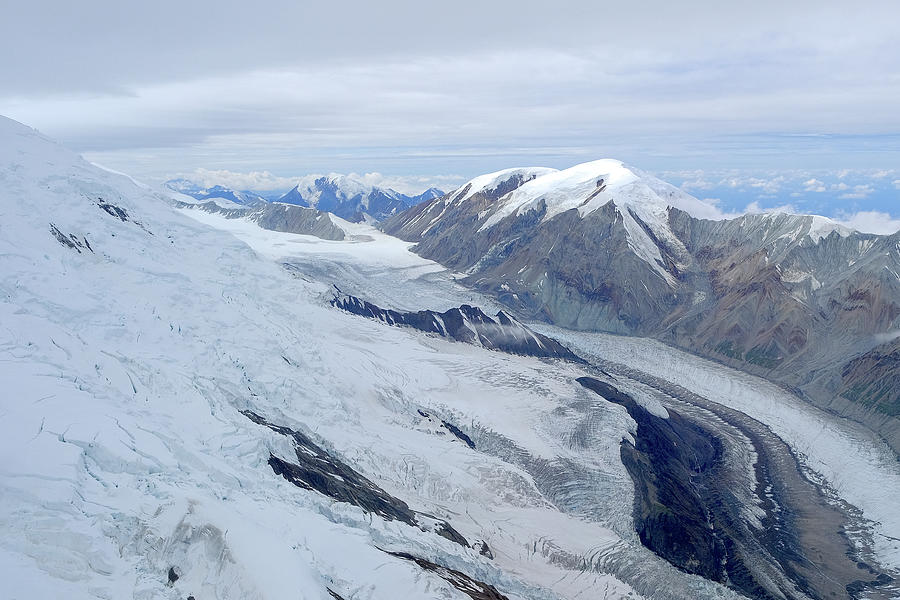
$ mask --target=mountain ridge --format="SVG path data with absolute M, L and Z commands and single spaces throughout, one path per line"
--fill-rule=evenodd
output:
M 900 327 L 900 234 L 882 236 L 857 232 L 823 217 L 811 215 L 752 214 L 729 218 L 699 218 L 696 214 L 714 214 L 714 208 L 657 179 L 614 160 L 600 160 L 559 171 L 547 171 L 522 178 L 522 169 L 504 172 L 487 187 L 478 187 L 479 177 L 440 198 L 412 208 L 382 223 L 385 232 L 415 243 L 413 251 L 462 273 L 465 283 L 494 296 L 522 316 L 576 329 L 648 336 L 801 389 L 817 404 L 873 426 L 900 451 L 900 430 L 896 395 L 871 382 L 859 389 L 883 390 L 878 401 L 868 402 L 863 393 L 852 402 L 845 393 L 854 384 L 841 381 L 837 375 L 851 359 L 875 349 L 877 337 Z
M 286 192 L 268 193 L 246 190 L 240 191 L 218 184 L 207 188 L 187 178 L 169 179 L 163 186 L 173 191 L 193 198 L 201 203 L 213 201 L 222 208 L 229 209 L 244 207 L 258 208 L 262 204 L 268 202 L 287 204 L 329 212 L 351 222 L 378 222 L 407 208 L 443 195 L 443 191 L 433 186 L 418 194 L 408 195 L 391 189 L 370 184 L 357 176 L 333 173 L 326 175 L 310 175 L 299 178 L 299 182 Z
M 326 211 L 352 222 L 379 222 L 421 202 L 433 199 L 441 191 L 431 187 L 417 196 L 409 196 L 388 188 L 383 188 L 369 184 L 351 176 L 333 173 L 325 176 L 313 175 L 304 177 L 289 191 L 276 200 L 282 203 L 299 205 Z
M 163 185 L 168 189 L 195 199 L 201 202 L 216 201 L 227 201 L 219 204 L 225 207 L 230 207 L 229 203 L 240 206 L 254 206 L 266 201 L 261 195 L 251 191 L 239 191 L 219 184 L 205 188 L 187 179 L 180 178 L 167 180 Z

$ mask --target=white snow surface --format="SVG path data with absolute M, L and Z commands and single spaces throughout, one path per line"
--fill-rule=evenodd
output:
M 815 215 L 810 215 L 810 227 L 807 234 L 814 242 L 818 242 L 832 233 L 836 232 L 842 237 L 847 237 L 856 230 L 836 222 L 826 217 Z
M 792 447 L 806 467 L 846 500 L 861 510 L 872 525 L 876 553 L 885 566 L 900 570 L 900 544 L 896 539 L 900 530 L 900 513 L 895 508 L 894 498 L 900 495 L 900 475 L 890 449 L 871 432 L 849 421 L 837 420 L 797 398 L 771 382 L 677 350 L 653 340 L 596 333 L 576 332 L 532 322 L 531 327 L 566 343 L 584 356 L 594 355 L 618 362 L 675 383 L 723 405 L 740 410 L 766 424 Z M 445 309 L 465 301 L 499 310 L 493 301 L 455 284 L 452 275 L 436 265 L 409 252 L 410 244 L 382 234 L 364 225 L 348 224 L 355 228 L 354 233 L 371 235 L 381 250 L 366 249 L 352 234 L 344 241 L 332 242 L 308 238 L 319 258 L 331 256 L 337 260 L 350 260 L 351 251 L 357 255 L 356 268 L 341 271 L 342 281 L 358 294 L 368 293 L 382 299 L 380 304 L 407 310 L 430 308 Z M 257 234 L 250 225 L 244 228 L 231 230 L 252 246 L 280 260 L 295 262 L 305 260 L 289 245 L 283 245 L 273 252 L 266 241 L 256 241 Z M 640 384 L 626 390 L 642 405 L 654 414 L 667 417 L 667 411 L 651 393 L 640 395 Z M 382 258 L 399 267 L 389 272 L 384 269 Z M 421 290 L 410 305 L 408 294 L 409 289 Z M 827 226 L 810 218 L 804 223 Z M 392 283 L 379 285 L 385 279 Z
M 559 171 L 548 172 L 522 185 L 502 200 L 482 226 L 482 230 L 490 228 L 507 216 L 536 208 L 541 201 L 547 205 L 547 212 L 544 219 L 548 220 L 565 211 L 577 208 L 581 217 L 590 214 L 612 200 L 619 209 L 629 207 L 656 216 L 670 206 L 681 209 L 699 218 L 707 218 L 719 215 L 715 207 L 699 200 L 664 182 L 630 167 L 616 159 L 602 159 L 584 163 Z
M 535 178 L 556 173 L 556 169 L 541 167 L 517 167 L 503 170 L 478 176 L 467 182 L 458 188 L 459 192 L 455 192 L 447 195 L 447 202 L 462 202 L 479 193 L 495 190 L 501 184 L 516 176 L 530 177 Z
M 212 202 L 221 208 L 230 209 L 242 209 L 247 207 L 226 198 L 214 196 L 211 196 L 199 201 L 195 200 L 192 204 L 204 204 L 208 202 Z
M 0 437 L 0 570 L 6 598 L 329 598 L 326 586 L 347 598 L 465 598 L 443 579 L 378 549 L 411 552 L 494 585 L 510 598 L 573 598 L 597 591 L 610 598 L 639 597 L 609 570 L 626 568 L 627 552 L 692 589 L 719 588 L 679 573 L 641 547 L 630 528 L 631 484 L 618 458 L 618 441 L 632 426 L 623 411 L 604 408 L 604 440 L 586 449 L 562 445 L 556 411 L 563 400 L 588 396 L 573 382 L 577 369 L 455 344 L 343 313 L 326 305 L 330 286 L 271 260 L 281 245 L 305 257 L 318 251 L 306 238 L 265 232 L 254 250 L 228 233 L 188 218 L 160 197 L 121 176 L 98 169 L 28 127 L 0 118 Z M 292 460 L 288 438 L 250 422 L 238 410 L 251 409 L 278 424 L 305 431 L 322 446 L 411 507 L 446 520 L 471 541 L 486 540 L 495 556 L 493 561 L 444 538 L 299 488 L 273 473 L 267 462 L 270 453 Z M 451 420 L 472 433 L 508 440 L 530 456 L 587 460 L 604 483 L 623 491 L 599 500 L 602 520 L 559 511 L 539 490 L 528 471 L 485 452 L 474 452 L 453 436 L 422 421 L 418 408 Z M 340 248 L 321 252 L 387 271 L 401 250 L 366 230 Z M 98 207 L 100 199 L 128 212 L 125 222 Z M 50 233 L 51 222 L 76 248 L 65 247 Z M 408 268 L 434 269 L 409 254 Z M 173 586 L 166 581 L 170 566 L 182 573 Z M 399 266 L 396 283 L 411 275 Z

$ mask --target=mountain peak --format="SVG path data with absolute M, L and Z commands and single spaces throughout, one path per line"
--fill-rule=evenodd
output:
M 547 171 L 520 186 L 504 200 L 482 225 L 483 230 L 492 227 L 508 216 L 536 208 L 543 203 L 546 207 L 545 220 L 571 209 L 577 209 L 581 217 L 589 214 L 611 201 L 619 208 L 629 208 L 641 212 L 643 217 L 654 220 L 662 217 L 668 207 L 679 208 L 698 218 L 721 218 L 721 213 L 711 204 L 698 200 L 679 189 L 648 174 L 627 165 L 620 160 L 605 158 L 575 165 L 566 169 Z
M 478 176 L 472 179 L 453 192 L 450 199 L 454 202 L 462 202 L 478 194 L 489 194 L 500 190 L 500 194 L 494 194 L 499 197 L 524 183 L 545 175 L 557 172 L 556 169 L 541 167 L 517 167 L 503 170 Z M 519 185 L 510 185 L 510 182 L 515 182 Z

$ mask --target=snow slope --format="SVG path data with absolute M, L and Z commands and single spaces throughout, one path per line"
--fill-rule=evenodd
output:
M 876 553 L 882 564 L 893 569 L 900 568 L 896 531 L 900 526 L 892 499 L 900 492 L 900 474 L 888 448 L 867 430 L 847 421 L 838 421 L 794 397 L 770 382 L 681 352 L 651 340 L 572 331 L 534 323 L 530 326 L 569 344 L 583 355 L 609 359 L 676 383 L 728 407 L 735 408 L 767 424 L 794 449 L 811 476 L 860 509 L 868 524 Z M 364 225 L 354 225 L 356 234 L 337 242 L 310 239 L 273 242 L 249 224 L 207 222 L 230 231 L 264 254 L 309 273 L 314 262 L 324 266 L 317 272 L 323 281 L 341 281 L 340 285 L 375 301 L 406 310 L 435 306 L 442 309 L 466 302 L 491 306 L 489 299 L 456 284 L 450 273 L 436 269 L 434 264 L 409 252 L 412 244 L 392 238 Z M 620 379 L 618 383 L 654 414 L 667 415 L 653 392 L 636 383 Z M 533 447 L 534 452 L 553 453 L 549 448 Z
M 447 196 L 447 202 L 462 202 L 479 193 L 489 193 L 508 180 L 517 177 L 527 180 L 557 173 L 557 169 L 538 167 L 526 167 L 522 168 L 512 168 L 482 175 L 475 177 L 458 188 L 459 193 L 452 193 Z
M 623 578 L 635 579 L 635 569 L 671 579 L 678 590 L 719 588 L 679 573 L 638 545 L 630 529 L 630 483 L 618 459 L 618 441 L 630 425 L 623 412 L 603 406 L 605 437 L 585 448 L 560 445 L 561 403 L 586 396 L 573 381 L 574 369 L 433 339 L 342 313 L 321 302 L 329 287 L 260 255 L 230 235 L 192 220 L 126 178 L 99 170 L 34 131 L 6 119 L 0 122 L 0 375 L 4 391 L 0 429 L 0 575 L 8 598 L 329 598 L 327 587 L 346 598 L 464 597 L 443 578 L 380 550 L 409 552 L 494 585 L 510 598 L 578 597 L 590 590 L 612 598 L 636 595 Z M 296 487 L 274 474 L 267 463 L 270 453 L 290 460 L 292 449 L 284 436 L 255 424 L 238 411 L 248 408 L 276 423 L 307 432 L 318 443 L 415 509 L 446 520 L 471 542 L 488 541 L 494 560 L 430 532 L 365 513 L 360 509 Z M 473 450 L 420 416 L 418 408 L 459 424 L 479 443 L 514 448 L 522 460 L 585 460 L 598 485 L 622 490 L 616 498 L 599 501 L 593 518 L 560 509 L 523 463 Z M 353 256 L 372 256 L 358 241 Z M 168 569 L 176 568 L 181 577 L 170 584 Z
M 629 248 L 674 290 L 678 281 L 667 263 L 672 259 L 679 270 L 686 270 L 692 261 L 683 243 L 670 226 L 670 211 L 675 208 L 699 219 L 725 220 L 728 216 L 711 203 L 696 198 L 657 178 L 614 159 L 600 159 L 559 170 L 536 167 L 509 169 L 476 177 L 425 210 L 415 210 L 400 216 L 399 223 L 392 224 L 390 230 L 401 234 L 415 232 L 413 238 L 425 238 L 432 229 L 453 225 L 441 222 L 445 216 L 459 214 L 461 205 L 485 194 L 494 201 L 478 209 L 477 223 L 471 233 L 486 235 L 494 228 L 511 217 L 542 211 L 541 220 L 529 226 L 536 230 L 565 212 L 575 210 L 581 220 L 611 204 L 625 231 Z M 775 215 L 784 236 L 796 241 L 807 236 L 816 243 L 834 231 L 843 236 L 849 235 L 850 230 L 824 217 Z M 427 227 L 422 227 L 422 219 L 428 219 Z M 521 185 L 510 186 L 512 180 Z
M 296 186 L 279 198 L 279 202 L 302 205 L 333 213 L 342 218 L 358 222 L 376 222 L 403 211 L 410 206 L 434 195 L 426 192 L 419 196 L 410 197 L 388 188 L 381 188 L 370 184 L 354 175 L 344 175 L 332 173 L 326 176 L 310 175 L 303 177 Z
M 172 195 L 181 201 L 185 201 L 183 197 L 186 196 L 202 203 L 210 201 L 215 201 L 224 207 L 229 208 L 236 206 L 250 206 L 265 202 L 264 198 L 252 192 L 234 190 L 225 186 L 217 185 L 206 188 L 185 179 L 173 179 L 162 183 L 162 191 L 168 195 Z

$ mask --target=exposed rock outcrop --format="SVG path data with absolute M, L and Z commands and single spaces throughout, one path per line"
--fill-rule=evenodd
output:
M 341 460 L 318 445 L 308 436 L 302 432 L 274 424 L 252 411 L 246 410 L 241 413 L 255 423 L 293 439 L 295 459 L 287 460 L 270 453 L 268 463 L 274 473 L 302 489 L 318 492 L 336 501 L 351 504 L 388 521 L 399 521 L 426 531 L 430 531 L 464 547 L 469 547 L 467 540 L 447 522 L 435 516 L 413 510 L 402 500 L 393 496 Z
M 351 313 L 379 320 L 390 325 L 404 326 L 486 348 L 510 353 L 545 358 L 559 358 L 579 362 L 583 361 L 567 348 L 552 338 L 535 332 L 513 318 L 508 313 L 501 311 L 492 319 L 479 308 L 465 304 L 442 312 L 427 310 L 415 312 L 403 312 L 381 308 L 371 303 L 341 292 L 335 286 L 336 294 L 331 305 Z M 445 421 L 445 426 L 459 438 L 461 432 Z M 463 440 L 473 447 L 471 440 Z
M 341 240 L 345 239 L 345 233 L 334 221 L 331 214 L 311 208 L 279 203 L 266 203 L 247 208 L 226 208 L 211 201 L 201 204 L 178 203 L 178 207 L 202 210 L 206 212 L 218 214 L 230 219 L 243 218 L 256 223 L 264 229 L 281 232 L 311 235 L 326 240 Z

